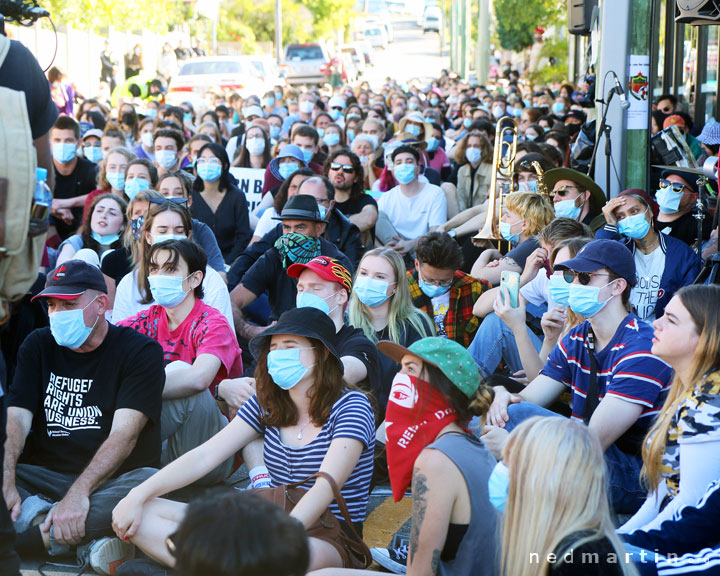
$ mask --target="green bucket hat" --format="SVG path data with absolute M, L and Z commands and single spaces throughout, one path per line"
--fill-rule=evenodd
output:
M 590 201 L 590 211 L 594 214 L 600 214 L 604 205 L 606 204 L 607 199 L 603 191 L 597 183 L 585 174 L 569 168 L 555 168 L 544 172 L 544 182 L 548 191 L 552 192 L 556 183 L 561 180 L 569 180 L 591 192 Z
M 481 379 L 477 365 L 467 350 L 460 344 L 447 338 L 433 337 L 428 337 L 415 342 L 407 348 L 390 341 L 381 341 L 376 345 L 380 351 L 393 360 L 399 363 L 404 355 L 413 355 L 436 367 L 468 398 L 472 398 L 479 387 Z

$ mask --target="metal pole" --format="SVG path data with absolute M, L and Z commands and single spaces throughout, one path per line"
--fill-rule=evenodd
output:
M 477 63 L 476 68 L 478 84 L 487 84 L 489 73 L 490 30 L 490 0 L 479 0 L 478 28 L 477 51 Z
M 212 19 L 212 54 L 217 56 L 217 35 L 218 21 L 217 17 Z
M 282 60 L 283 53 L 282 38 L 282 7 L 281 0 L 276 0 L 275 3 L 275 51 L 275 58 L 279 64 Z

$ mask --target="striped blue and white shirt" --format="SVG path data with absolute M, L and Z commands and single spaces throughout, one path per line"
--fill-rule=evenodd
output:
M 241 408 L 237 415 L 264 437 L 264 460 L 270 476 L 272 486 L 295 483 L 304 480 L 319 470 L 332 441 L 337 438 L 351 438 L 362 442 L 364 448 L 356 466 L 340 490 L 346 502 L 351 519 L 355 523 L 364 521 L 366 517 L 370 482 L 372 477 L 375 435 L 374 416 L 370 403 L 365 395 L 358 391 L 346 391 L 334 404 L 329 417 L 316 438 L 305 446 L 291 447 L 283 443 L 280 437 L 280 429 L 276 427 L 265 427 L 262 421 L 265 411 L 260 406 L 256 396 L 251 397 Z M 337 518 L 344 521 L 342 514 L 334 501 L 329 508 Z M 309 489 L 314 483 L 314 479 L 302 487 Z

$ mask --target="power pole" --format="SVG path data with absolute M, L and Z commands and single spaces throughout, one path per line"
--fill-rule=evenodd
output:
M 281 63 L 283 54 L 282 37 L 282 7 L 281 0 L 275 0 L 275 36 L 274 40 L 275 48 L 275 57 L 278 63 Z
M 632 21 L 628 72 L 627 76 L 628 80 L 624 87 L 631 106 L 628 111 L 627 140 L 627 150 L 632 150 L 632 154 L 628 154 L 626 160 L 626 188 L 648 189 L 648 130 L 652 87 L 649 82 L 652 76 L 649 69 L 651 44 L 651 3 L 646 0 L 632 0 Z M 642 89 L 643 77 L 647 85 Z
M 489 74 L 490 30 L 490 0 L 479 0 L 478 29 L 478 33 L 476 55 L 476 71 L 478 83 L 483 85 L 487 83 Z

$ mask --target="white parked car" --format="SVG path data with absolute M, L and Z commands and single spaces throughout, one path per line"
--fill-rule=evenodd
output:
M 423 17 L 423 25 L 422 23 L 423 32 L 433 31 L 439 33 L 441 24 L 442 13 L 440 8 L 435 6 L 426 7 Z
M 171 105 L 178 105 L 182 102 L 189 101 L 196 107 L 204 102 L 206 94 L 212 90 L 227 93 L 236 92 L 244 97 L 252 95 L 262 95 L 264 86 L 253 65 L 245 56 L 219 56 L 215 57 L 203 57 L 191 59 L 184 63 L 177 74 L 171 79 L 165 100 Z
M 241 57 L 248 59 L 254 67 L 265 88 L 264 92 L 272 91 L 275 86 L 285 86 L 286 82 L 284 77 L 279 68 L 276 61 L 273 57 L 265 55 L 253 55 Z
M 385 49 L 388 44 L 388 40 L 387 33 L 384 27 L 379 25 L 376 25 L 365 28 L 364 33 L 364 37 L 373 47 Z

